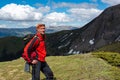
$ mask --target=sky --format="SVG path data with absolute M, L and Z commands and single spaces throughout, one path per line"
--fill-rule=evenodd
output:
M 58 27 L 63 26 L 69 26 L 78 27 L 78 28 L 82 27 L 86 24 L 88 23 L 96 17 L 100 15 L 105 9 L 111 6 L 116 5 L 120 3 L 120 0 L 0 0 L 0 28 L 27 28 L 33 26 L 34 26 L 39 23 L 43 23 L 46 24 L 47 27 L 50 28 L 50 26 L 54 26 Z

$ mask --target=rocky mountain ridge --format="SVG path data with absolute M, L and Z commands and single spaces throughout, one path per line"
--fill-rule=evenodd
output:
M 0 28 L 0 37 L 14 36 L 18 37 L 22 37 L 28 34 L 35 34 L 36 32 L 35 26 L 32 26 L 28 28 Z M 63 30 L 64 29 L 65 30 L 69 30 L 76 29 L 79 27 L 67 26 L 51 26 L 47 28 L 46 29 L 46 33 L 52 33 Z
M 97 49 L 105 45 L 111 44 L 112 43 L 116 41 L 120 41 L 120 22 L 119 24 L 120 20 L 120 3 L 119 5 L 113 6 L 106 9 L 97 17 L 94 19 L 89 23 L 82 27 L 82 28 L 74 30 L 60 32 L 58 33 L 56 33 L 52 35 L 48 39 L 49 45 L 50 43 L 52 48 L 53 46 L 57 52 L 56 53 L 60 52 L 60 54 L 66 54 L 64 53 L 69 54 L 78 54 L 92 51 Z M 54 38 L 52 39 L 50 40 L 55 42 L 49 42 L 50 38 Z

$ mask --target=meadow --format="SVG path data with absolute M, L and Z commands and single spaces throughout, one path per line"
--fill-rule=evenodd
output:
M 108 62 L 98 57 L 97 57 L 91 53 L 86 53 L 88 54 L 81 54 L 65 56 L 50 56 L 46 58 L 47 63 L 49 64 L 54 73 L 55 79 L 56 80 L 120 80 L 120 68 L 115 66 L 110 65 Z M 26 72 L 24 72 L 24 65 L 25 61 L 21 58 L 11 61 L 4 62 L 0 62 L 0 80 L 31 80 L 31 74 Z M 41 80 L 45 80 L 45 76 L 41 73 Z

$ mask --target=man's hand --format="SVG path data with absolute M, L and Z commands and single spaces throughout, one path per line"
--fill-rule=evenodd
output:
M 38 60 L 34 60 L 33 59 L 32 64 L 37 64 L 38 62 Z

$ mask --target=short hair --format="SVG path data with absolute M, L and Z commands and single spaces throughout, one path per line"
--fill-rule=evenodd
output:
M 45 28 L 45 24 L 37 24 L 36 27 L 36 29 L 40 29 L 39 28 L 44 26 Z

